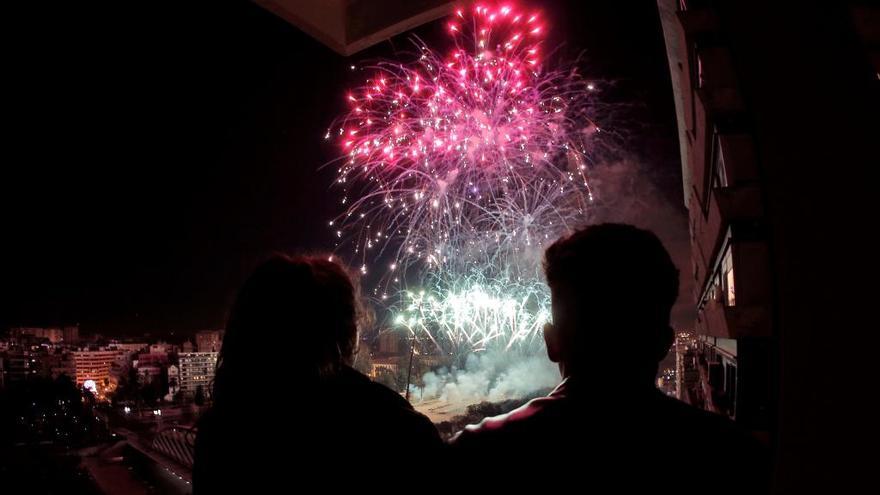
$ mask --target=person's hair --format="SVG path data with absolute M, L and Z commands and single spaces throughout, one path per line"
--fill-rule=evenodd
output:
M 612 331 L 637 333 L 643 335 L 648 331 L 668 329 L 671 309 L 677 299 L 679 287 L 678 271 L 669 254 L 655 234 L 630 225 L 607 223 L 586 227 L 556 241 L 545 251 L 544 268 L 548 284 L 554 292 L 568 299 L 566 311 L 574 312 L 581 323 L 588 322 L 596 332 Z M 584 341 L 597 339 L 594 335 L 574 339 Z
M 336 373 L 345 365 L 350 363 L 357 348 L 359 322 L 364 315 L 356 281 L 343 267 L 325 257 L 275 255 L 256 269 L 241 287 L 229 314 L 214 381 L 214 395 L 215 405 L 235 395 L 237 390 L 247 390 L 257 380 L 272 380 L 274 375 L 283 380 L 311 383 Z

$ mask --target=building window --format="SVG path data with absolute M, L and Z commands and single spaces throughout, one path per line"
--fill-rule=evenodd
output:
M 731 307 L 736 305 L 735 288 L 735 280 L 732 253 L 732 249 L 729 245 L 722 260 L 721 275 L 722 290 L 724 297 L 724 301 L 726 305 Z
M 729 363 L 725 363 L 725 395 L 727 399 L 728 413 L 730 417 L 735 418 L 736 406 L 737 378 L 737 369 L 736 365 L 728 362 Z
M 697 52 L 696 59 L 696 74 L 697 88 L 703 88 L 705 83 L 704 76 L 702 57 Z
M 713 301 L 718 301 L 720 297 L 719 289 L 721 285 L 720 275 L 716 273 L 713 277 L 713 280 L 711 288 L 711 296 Z
M 724 156 L 721 143 L 720 135 L 716 130 L 714 138 L 712 153 L 712 183 L 714 188 L 721 188 L 728 187 L 728 182 L 727 173 L 724 160 Z

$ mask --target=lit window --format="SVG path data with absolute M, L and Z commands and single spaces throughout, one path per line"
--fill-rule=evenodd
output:
M 698 54 L 696 57 L 696 70 L 697 88 L 703 88 L 705 83 L 704 78 L 703 66 L 702 59 Z
M 725 303 L 729 306 L 736 306 L 735 289 L 735 280 L 732 253 L 732 248 L 728 247 L 723 258 L 722 263 L 721 275 L 722 277 L 722 288 L 723 290 Z

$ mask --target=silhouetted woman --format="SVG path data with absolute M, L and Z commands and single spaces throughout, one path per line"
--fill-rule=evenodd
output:
M 398 394 L 372 381 L 350 367 L 358 342 L 358 322 L 362 315 L 357 288 L 341 266 L 324 258 L 278 256 L 261 265 L 242 286 L 229 316 L 213 388 L 213 406 L 199 422 L 193 478 L 195 493 L 286 492 L 296 488 L 315 490 L 321 486 L 334 489 L 365 484 L 368 476 L 393 471 L 396 476 L 416 473 L 416 467 L 401 460 L 431 460 L 442 444 L 433 425 Z

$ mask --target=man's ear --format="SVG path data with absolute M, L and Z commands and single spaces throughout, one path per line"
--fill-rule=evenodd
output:
M 557 329 L 553 324 L 548 322 L 544 326 L 543 335 L 547 350 L 548 356 L 551 362 L 558 363 L 561 357 L 560 352 L 559 337 Z

